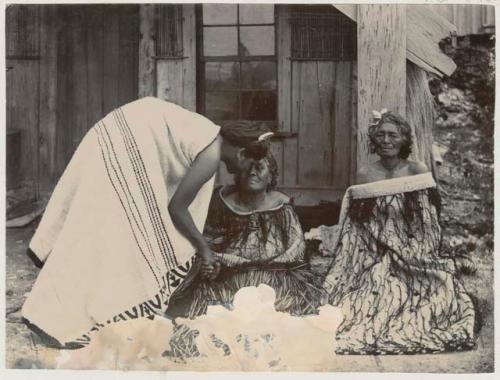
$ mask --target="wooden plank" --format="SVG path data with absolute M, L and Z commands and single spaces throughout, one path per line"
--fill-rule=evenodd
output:
M 57 48 L 57 89 L 56 91 L 57 97 L 56 118 L 57 122 L 55 144 L 55 179 L 57 180 L 64 170 L 67 163 L 67 156 L 72 153 L 67 153 L 67 147 L 71 147 L 71 131 L 68 105 L 72 80 L 70 70 L 73 64 L 73 58 L 70 44 L 71 28 L 72 28 L 70 16 L 70 6 L 64 5 L 58 7 L 57 18 L 60 30 L 58 34 Z
M 451 24 L 455 24 L 453 22 L 453 7 L 449 4 L 432 4 L 430 6 L 432 10 L 433 11 L 450 22 Z
M 291 70 L 291 29 L 289 19 L 290 12 L 288 5 L 279 5 L 276 7 L 277 15 L 277 36 L 278 40 L 277 49 L 277 54 L 278 60 L 277 64 L 278 76 L 278 130 L 285 132 L 290 132 L 292 127 L 291 124 Z
M 119 106 L 119 69 L 120 65 L 119 44 L 119 15 L 116 9 L 116 5 L 104 5 L 103 17 L 104 19 L 104 44 L 105 48 L 104 55 L 103 92 L 103 111 L 106 114 Z
M 183 107 L 192 111 L 196 111 L 196 27 L 195 4 L 182 4 L 183 22 L 182 28 L 183 42 L 183 46 L 184 60 L 182 61 L 183 65 L 183 99 L 182 103 Z
M 438 43 L 442 39 L 449 36 L 452 32 L 456 31 L 454 25 L 441 15 L 436 13 L 428 5 L 407 5 L 407 40 L 406 55 L 407 59 L 425 69 L 430 71 L 429 68 L 440 75 L 451 75 L 456 68 L 454 62 L 440 50 Z M 343 13 L 354 21 L 357 21 L 358 17 L 356 10 L 357 5 L 353 4 L 335 4 L 334 6 Z
M 318 205 L 322 201 L 326 201 L 333 202 L 341 200 L 345 192 L 345 189 L 324 188 L 304 187 L 295 187 L 279 186 L 278 189 L 292 198 L 293 198 L 294 204 L 301 206 L 311 206 Z
M 320 185 L 333 185 L 335 180 L 334 166 L 334 162 L 338 159 L 342 162 L 345 151 L 341 148 L 338 152 L 335 148 L 347 143 L 344 141 L 337 140 L 337 129 L 344 127 L 350 128 L 350 126 L 343 126 L 336 123 L 336 119 L 349 110 L 347 109 L 338 109 L 335 104 L 342 99 L 346 95 L 344 91 L 348 91 L 347 87 L 340 89 L 341 86 L 347 83 L 342 81 L 346 78 L 338 79 L 342 72 L 339 72 L 340 62 L 316 62 L 317 87 L 317 91 L 319 95 L 318 112 L 322 128 L 318 129 L 320 134 L 319 139 L 322 143 L 324 151 L 322 161 L 318 160 L 315 156 L 311 156 L 310 162 L 316 161 L 313 165 L 318 165 L 320 170 L 324 171 Z M 348 166 L 343 168 L 348 174 Z
M 335 125 L 333 139 L 333 158 L 331 184 L 335 187 L 348 188 L 350 181 L 351 140 L 353 127 L 352 122 L 352 99 L 351 95 L 352 89 L 352 67 L 355 63 L 346 61 L 335 63 L 336 67 L 334 81 L 334 85 L 332 89 L 333 97 L 333 125 Z
M 435 12 L 434 11 L 431 5 L 413 5 L 407 4 L 407 18 L 408 26 L 419 26 L 420 28 L 429 39 L 435 43 L 439 43 L 444 38 L 449 37 L 452 32 L 457 30 L 456 29 L 455 25 Z M 408 28 L 408 33 L 410 33 L 410 28 Z
M 7 81 L 7 111 L 9 123 L 6 127 L 21 130 L 21 153 L 19 169 L 20 173 L 19 178 L 23 181 L 27 181 L 33 185 L 33 191 L 36 191 L 36 185 L 38 178 L 38 126 L 39 104 L 39 62 L 36 60 L 12 60 L 10 59 L 6 61 L 6 66 L 12 68 L 8 70 Z M 9 148 L 7 145 L 7 154 L 9 154 Z
M 56 134 L 57 120 L 56 116 L 57 96 L 57 85 L 58 67 L 57 54 L 58 44 L 53 42 L 57 41 L 58 28 L 57 15 L 57 5 L 44 5 L 41 10 L 40 53 L 41 57 L 40 64 L 40 91 L 39 114 L 39 143 L 38 147 L 39 155 L 39 182 L 40 192 L 43 194 L 51 192 L 56 180 Z
M 40 9 L 37 5 L 18 5 L 12 4 L 6 10 L 6 52 L 8 57 L 16 57 L 21 59 L 6 59 L 7 75 L 7 96 L 6 109 L 7 129 L 17 129 L 20 133 L 20 139 L 13 146 L 6 144 L 6 152 L 9 157 L 12 149 L 20 149 L 20 156 L 15 166 L 10 166 L 8 170 L 16 170 L 16 176 L 9 175 L 9 179 L 15 178 L 17 183 L 8 183 L 7 186 L 20 185 L 25 185 L 30 188 L 30 196 L 38 197 L 39 193 L 38 182 L 39 173 L 38 169 L 39 119 L 39 102 L 40 96 L 39 91 L 40 65 L 39 61 Z
M 484 5 L 482 6 L 483 12 L 483 25 L 490 27 L 494 27 L 495 25 L 495 6 L 493 5 Z
M 407 50 L 438 71 L 446 75 L 450 75 L 455 71 L 456 66 L 452 59 L 443 53 L 439 47 L 439 43 L 442 39 L 450 36 L 452 32 L 456 30 L 453 25 L 426 6 L 420 5 L 407 5 Z
M 87 51 L 88 55 L 87 64 L 87 120 L 89 128 L 104 116 L 103 105 L 103 77 L 104 69 L 103 65 L 104 57 L 104 32 L 103 5 L 93 5 L 88 8 L 87 39 Z
M 357 146 L 358 124 L 357 119 L 358 101 L 357 103 L 358 88 L 357 81 L 358 83 L 357 72 L 357 63 L 353 62 L 351 69 L 351 81 L 352 87 L 350 96 L 351 104 L 351 132 L 350 141 L 351 139 L 350 148 L 351 155 L 350 160 L 350 180 L 349 185 L 355 184 L 356 180 L 357 162 Z
M 283 143 L 284 147 L 283 160 L 283 184 L 287 186 L 295 186 L 298 182 L 298 169 L 299 159 L 298 155 L 299 135 L 291 138 L 286 138 Z M 300 62 L 294 62 L 291 67 L 291 107 L 290 111 L 291 125 L 290 132 L 298 133 L 300 126 L 300 108 L 301 80 Z
M 73 56 L 73 64 L 71 68 L 71 81 L 69 84 L 69 92 L 67 108 L 70 123 L 64 127 L 71 129 L 72 134 L 72 138 L 70 150 L 68 152 L 67 161 L 68 163 L 77 147 L 88 130 L 87 111 L 87 33 L 86 29 L 87 17 L 86 6 L 78 6 L 74 5 L 72 9 L 71 19 L 72 21 L 70 45 Z
M 155 83 L 156 79 L 155 74 L 155 66 L 156 64 L 154 60 L 155 50 L 154 40 L 155 36 L 154 20 L 155 4 L 140 4 L 140 17 L 140 32 L 139 51 L 138 74 L 138 92 L 139 97 L 154 96 L 155 94 Z
M 118 107 L 137 99 L 138 93 L 138 57 L 139 51 L 138 47 L 139 27 L 139 10 L 138 5 L 117 5 L 119 17 L 119 54 Z
M 407 4 L 407 25 L 414 24 L 425 30 L 425 34 L 434 42 L 438 43 L 442 39 L 447 37 L 456 29 L 452 22 L 448 17 L 444 16 L 442 12 L 448 13 L 445 9 L 441 12 L 436 12 L 436 9 L 441 9 L 441 7 L 450 7 L 447 5 L 424 5 L 420 4 L 416 5 Z M 358 17 L 356 4 L 336 4 L 333 6 L 351 19 L 356 22 Z M 408 29 L 407 38 L 411 37 Z
M 369 155 L 367 132 L 372 110 L 378 110 L 385 108 L 395 111 L 404 117 L 406 106 L 405 102 L 406 86 L 406 18 L 404 5 L 367 5 L 358 5 L 358 52 L 357 56 L 358 64 L 358 116 L 357 163 L 358 169 L 375 158 Z
M 40 7 L 33 4 L 10 4 L 6 6 L 5 21 L 5 30 L 7 37 L 5 41 L 6 45 L 6 53 L 8 58 L 17 57 L 35 57 L 39 55 L 39 15 Z
M 315 186 L 328 185 L 331 181 L 332 150 L 331 141 L 331 120 L 329 100 L 334 75 L 320 76 L 326 82 L 321 82 L 319 72 L 328 68 L 329 63 L 309 62 L 293 62 L 294 67 L 300 72 L 299 116 L 299 166 L 299 185 Z
M 431 66 L 413 53 L 407 50 L 407 60 L 416 64 L 428 72 L 432 73 L 440 77 L 444 76 L 443 75 L 440 71 L 435 68 Z
M 157 96 L 160 98 L 177 104 L 183 106 L 184 97 L 183 92 L 184 88 L 183 83 L 183 64 L 181 60 L 158 59 L 156 64 L 157 66 Z

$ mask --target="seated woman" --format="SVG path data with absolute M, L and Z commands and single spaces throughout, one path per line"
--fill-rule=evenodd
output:
M 279 311 L 300 315 L 315 313 L 325 294 L 313 273 L 309 271 L 304 260 L 305 246 L 301 225 L 286 195 L 274 190 L 278 175 L 278 167 L 272 155 L 268 154 L 266 158 L 252 163 L 249 168 L 237 174 L 236 186 L 221 188 L 215 192 L 209 210 L 205 231 L 211 241 L 211 247 L 217 260 L 220 264 L 220 272 L 216 278 L 210 281 L 204 281 L 201 275 L 196 275 L 196 264 L 186 284 L 172 300 L 166 315 L 175 316 L 194 317 L 206 313 L 207 305 L 214 304 L 231 305 L 235 294 L 242 287 L 265 284 L 273 288 L 276 293 L 275 307 Z
M 349 187 L 344 200 L 339 223 L 340 233 L 333 247 L 334 259 L 325 280 L 324 287 L 329 293 L 329 300 L 332 305 L 342 307 L 344 319 L 337 332 L 337 353 L 378 354 L 388 353 L 395 354 L 437 352 L 472 348 L 474 344 L 474 319 L 475 313 L 472 301 L 455 275 L 453 260 L 440 255 L 441 231 L 439 221 L 440 201 L 432 175 L 428 173 L 424 164 L 408 160 L 412 145 L 411 130 L 407 122 L 395 113 L 385 112 L 369 129 L 369 140 L 372 151 L 379 156 L 380 160 L 361 169 L 359 181 L 371 183 Z

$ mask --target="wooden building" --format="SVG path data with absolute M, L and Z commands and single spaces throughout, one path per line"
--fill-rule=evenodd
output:
M 432 164 L 429 148 L 432 140 L 433 106 L 427 83 L 428 75 L 450 75 L 455 69 L 454 63 L 439 50 L 438 42 L 457 31 L 447 18 L 425 5 L 353 5 L 211 4 L 95 5 L 16 5 L 7 7 L 7 129 L 11 132 L 8 149 L 8 171 L 10 188 L 18 180 L 31 181 L 35 193 L 39 196 L 50 193 L 82 137 L 91 126 L 113 108 L 142 96 L 154 95 L 203 114 L 220 124 L 243 119 L 267 124 L 277 132 L 272 146 L 280 167 L 280 188 L 304 204 L 339 199 L 353 180 L 358 166 L 371 159 L 366 146 L 366 129 L 371 109 L 389 108 L 405 115 L 415 129 L 417 146 L 414 157 Z M 227 175 L 221 167 L 219 181 L 227 182 Z
M 455 25 L 457 35 L 462 36 L 476 34 L 489 34 L 494 33 L 495 27 L 495 10 L 494 6 L 479 6 L 467 4 L 436 4 L 432 6 L 432 10 L 448 20 L 450 22 Z

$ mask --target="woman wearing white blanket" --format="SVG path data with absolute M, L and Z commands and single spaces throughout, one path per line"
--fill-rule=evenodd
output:
M 57 346 L 78 347 L 90 341 L 92 333 L 109 324 L 123 320 L 151 316 L 164 311 L 171 293 L 182 281 L 195 254 L 202 260 L 205 278 L 216 276 L 218 266 L 202 234 L 213 187 L 215 173 L 222 159 L 231 173 L 252 157 L 258 158 L 266 154 L 266 131 L 248 124 L 234 125 L 221 128 L 202 116 L 156 98 L 146 97 L 128 104 L 115 110 L 94 125 L 81 142 L 55 189 L 39 226 L 30 244 L 30 249 L 44 265 L 22 309 L 23 316 L 30 327 L 48 338 Z
M 454 261 L 440 254 L 441 230 L 439 222 L 440 202 L 434 180 L 423 164 L 406 160 L 411 151 L 411 130 L 406 121 L 396 114 L 385 112 L 369 128 L 369 136 L 372 149 L 381 159 L 360 171 L 359 182 L 367 183 L 350 187 L 344 198 L 339 224 L 341 232 L 333 245 L 334 259 L 323 285 L 329 294 L 330 304 L 342 306 L 344 318 L 336 333 L 336 351 L 340 354 L 412 354 L 462 350 L 474 347 L 474 327 L 475 313 L 473 303 L 455 274 Z

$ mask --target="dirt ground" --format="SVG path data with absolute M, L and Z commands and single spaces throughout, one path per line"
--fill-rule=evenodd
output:
M 467 290 L 476 296 L 481 317 L 481 328 L 479 332 L 476 349 L 468 352 L 431 355 L 395 356 L 337 356 L 333 359 L 330 367 L 324 370 L 332 371 L 389 372 L 445 372 L 458 373 L 493 372 L 493 352 L 494 343 L 493 324 L 493 294 L 492 290 L 493 276 L 492 255 L 486 255 L 475 261 L 478 270 L 475 275 L 464 278 Z M 33 227 L 7 229 L 6 296 L 6 367 L 26 369 L 46 368 L 54 365 L 43 360 L 44 355 L 49 351 L 31 331 L 22 323 L 20 309 L 37 276 L 38 270 L 26 255 L 26 249 L 33 232 Z M 327 263 L 328 259 L 314 256 L 312 260 L 313 267 L 320 272 Z

